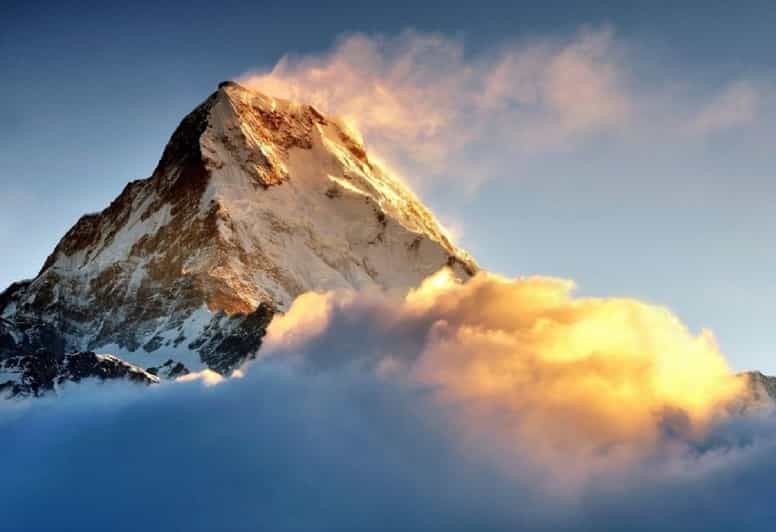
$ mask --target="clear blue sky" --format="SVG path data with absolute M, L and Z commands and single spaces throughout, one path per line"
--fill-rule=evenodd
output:
M 129 180 L 149 175 L 176 123 L 223 80 L 273 66 L 283 54 L 323 54 L 343 33 L 394 36 L 407 29 L 438 33 L 465 44 L 466 54 L 476 56 L 512 43 L 575 34 L 584 26 L 612 28 L 617 50 L 625 50 L 631 93 L 649 95 L 650 105 L 691 117 L 724 98 L 725 90 L 743 80 L 757 102 L 732 119 L 725 111 L 713 112 L 701 128 L 716 124 L 708 135 L 673 135 L 662 126 L 624 141 L 618 133 L 590 138 L 571 147 L 513 159 L 510 144 L 494 147 L 493 158 L 502 150 L 504 161 L 474 193 L 446 182 L 421 189 L 422 197 L 446 218 L 463 227 L 461 241 L 484 266 L 509 275 L 544 274 L 573 278 L 584 295 L 632 296 L 667 305 L 694 329 L 712 328 L 733 366 L 776 372 L 774 341 L 776 248 L 776 136 L 773 124 L 776 57 L 773 53 L 776 10 L 772 2 L 615 2 L 407 3 L 201 2 L 138 2 L 107 7 L 101 2 L 12 2 L 4 6 L 0 28 L 0 286 L 35 274 L 62 234 L 81 214 L 102 209 Z M 648 131 L 648 119 L 633 127 Z

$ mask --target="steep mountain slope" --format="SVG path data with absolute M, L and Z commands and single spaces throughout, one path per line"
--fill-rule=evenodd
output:
M 273 312 L 286 310 L 296 296 L 310 290 L 375 287 L 402 292 L 446 264 L 465 279 L 478 268 L 470 257 L 452 244 L 429 211 L 401 183 L 371 162 L 364 148 L 341 124 L 318 113 L 313 107 L 276 99 L 246 89 L 233 82 L 226 82 L 179 124 L 151 178 L 131 182 L 103 212 L 84 216 L 67 232 L 34 279 L 13 284 L 0 297 L 0 360 L 19 355 L 53 357 L 60 362 L 68 352 L 109 352 L 140 368 L 159 367 L 169 360 L 192 371 L 207 367 L 226 373 L 254 354 Z

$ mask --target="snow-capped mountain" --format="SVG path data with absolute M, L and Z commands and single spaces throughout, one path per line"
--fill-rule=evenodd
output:
M 370 160 L 362 143 L 340 122 L 324 116 L 312 107 L 266 96 L 227 81 L 180 122 L 151 177 L 130 183 L 103 212 L 83 216 L 64 236 L 34 279 L 12 284 L 0 297 L 0 382 L 22 383 L 31 360 L 47 358 L 57 368 L 66 367 L 68 353 L 110 353 L 116 357 L 99 359 L 124 363 L 153 380 L 161 367 L 180 372 L 210 368 L 225 374 L 255 353 L 273 313 L 287 309 L 295 297 L 309 290 L 376 287 L 404 292 L 446 264 L 465 279 L 478 269 L 472 258 L 451 242 L 433 216 L 402 183 Z

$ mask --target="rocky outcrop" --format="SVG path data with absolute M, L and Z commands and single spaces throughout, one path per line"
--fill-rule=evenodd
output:
M 90 352 L 78 352 L 65 355 L 57 355 L 50 352 L 41 351 L 34 353 L 13 355 L 0 360 L 0 398 L 14 398 L 30 396 L 39 396 L 62 387 L 70 383 L 76 383 L 86 379 L 109 380 L 119 379 L 142 384 L 152 384 L 160 381 L 156 376 L 142 369 L 127 363 L 114 356 L 97 354 Z

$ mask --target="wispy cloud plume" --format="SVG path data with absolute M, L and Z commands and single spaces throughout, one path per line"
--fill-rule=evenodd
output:
M 241 81 L 255 88 L 277 96 L 308 102 L 345 119 L 363 134 L 371 151 L 381 155 L 417 184 L 429 179 L 453 179 L 470 189 L 492 174 L 503 174 L 526 157 L 573 149 L 602 136 L 662 142 L 689 130 L 698 135 L 743 125 L 755 119 L 758 95 L 751 82 L 735 80 L 718 92 L 703 90 L 703 96 L 671 93 L 664 87 L 693 85 L 684 79 L 663 80 L 659 83 L 645 78 L 640 69 L 641 57 L 609 28 L 586 28 L 566 37 L 535 38 L 470 53 L 461 41 L 441 35 L 407 31 L 392 37 L 355 34 L 341 38 L 332 50 L 323 54 L 284 57 L 270 70 L 246 74 Z
M 741 127 L 751 123 L 755 120 L 761 96 L 761 90 L 752 82 L 743 81 L 732 83 L 725 87 L 703 105 L 694 118 L 689 123 L 689 130 L 694 134 L 705 135 L 732 128 Z
M 569 39 L 529 43 L 470 56 L 461 42 L 439 35 L 407 31 L 395 37 L 374 37 L 358 34 L 342 38 L 331 52 L 319 56 L 283 57 L 270 72 L 245 75 L 242 82 L 268 93 L 314 104 L 327 112 L 339 115 L 358 129 L 374 149 L 408 174 L 443 176 L 464 160 L 462 152 L 501 137 L 501 147 L 523 151 L 554 149 L 564 145 L 576 136 L 620 126 L 627 120 L 631 105 L 623 84 L 611 31 L 583 31 Z M 473 181 L 482 176 L 471 174 Z

